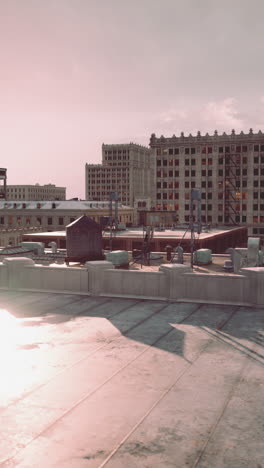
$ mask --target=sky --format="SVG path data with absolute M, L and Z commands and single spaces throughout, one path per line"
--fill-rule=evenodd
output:
M 1 167 L 7 167 L 8 184 L 38 184 L 53 183 L 67 188 L 67 198 L 85 196 L 85 163 L 101 163 L 101 144 L 136 142 L 148 146 L 151 133 L 167 136 L 179 135 L 181 131 L 194 134 L 198 131 L 211 133 L 216 129 L 220 132 L 264 130 L 264 0 L 0 0 L 0 141 Z

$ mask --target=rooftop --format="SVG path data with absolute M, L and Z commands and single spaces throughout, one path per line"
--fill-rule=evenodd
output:
M 0 397 L 1 417 L 0 462 L 3 467 L 113 468 L 136 467 L 211 468 L 262 467 L 264 458 L 263 431 L 263 310 L 236 306 L 216 306 L 191 303 L 181 303 L 60 294 L 17 292 L 2 292 L 0 318 L 1 378 Z
M 109 201 L 93 201 L 71 200 L 54 200 L 50 201 L 40 200 L 31 201 L 23 200 L 11 200 L 13 201 L 0 200 L 0 209 L 34 209 L 34 210 L 38 208 L 43 210 L 47 209 L 76 210 L 85 210 L 94 209 L 98 210 L 103 209 L 109 210 Z M 119 209 L 126 208 L 130 208 L 118 202 Z M 16 205 L 14 208 L 14 203 Z

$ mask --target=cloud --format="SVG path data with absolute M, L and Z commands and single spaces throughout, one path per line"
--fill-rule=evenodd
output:
M 246 106 L 246 110 L 242 110 L 242 104 L 233 97 L 227 97 L 221 100 L 211 100 L 203 103 L 199 102 L 189 102 L 178 108 L 171 108 L 167 111 L 162 112 L 156 116 L 154 124 L 156 125 L 157 133 L 166 134 L 170 133 L 177 134 L 181 131 L 195 133 L 199 130 L 205 133 L 213 133 L 215 129 L 217 131 L 230 133 L 233 128 L 237 132 L 243 131 L 248 132 L 251 127 L 256 132 L 264 127 L 264 122 L 262 118 L 263 111 L 262 106 L 264 103 L 264 96 L 261 96 L 256 103 L 251 103 L 251 107 Z
M 246 128 L 247 124 L 240 115 L 238 108 L 238 104 L 236 100 L 232 98 L 227 98 L 221 101 L 211 101 L 205 104 L 203 112 L 202 119 L 204 123 L 208 123 L 211 128 L 213 123 L 215 129 L 225 130 L 228 129 L 233 129 L 233 128 L 241 130 Z

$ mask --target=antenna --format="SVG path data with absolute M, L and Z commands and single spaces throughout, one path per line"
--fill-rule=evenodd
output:
M 111 252 L 112 250 L 112 239 L 113 219 L 113 208 L 112 204 L 114 200 L 115 204 L 115 216 L 114 218 L 115 232 L 117 231 L 118 223 L 118 193 L 116 192 L 110 192 L 109 195 L 109 222 L 110 230 L 110 234 L 109 247 Z

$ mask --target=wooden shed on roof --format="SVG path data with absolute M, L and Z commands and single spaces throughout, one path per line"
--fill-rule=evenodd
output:
M 104 259 L 102 237 L 102 227 L 92 219 L 84 215 L 74 221 L 66 227 L 66 247 L 67 253 L 66 262 L 78 262 L 83 263 L 90 260 L 100 260 Z

